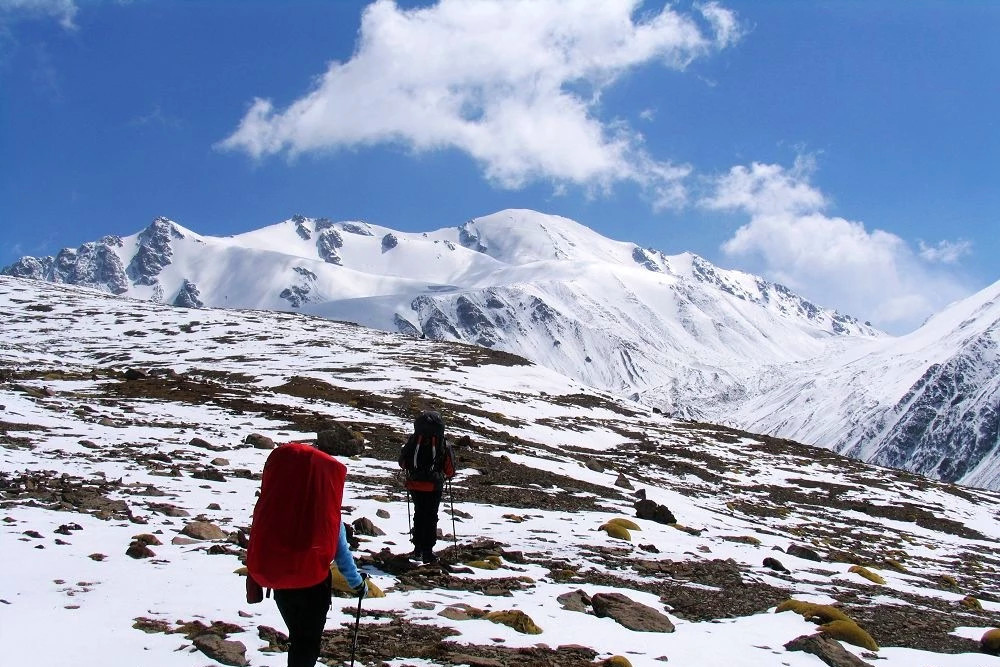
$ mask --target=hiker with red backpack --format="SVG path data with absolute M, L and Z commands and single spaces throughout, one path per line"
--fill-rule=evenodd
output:
M 406 489 L 415 506 L 411 536 L 414 547 L 412 556 L 426 564 L 437 562 L 438 557 L 433 551 L 437 538 L 438 511 L 442 498 L 445 480 L 449 480 L 456 474 L 453 451 L 445 438 L 445 424 L 437 411 L 422 411 L 414 421 L 414 430 L 401 450 L 398 463 L 406 473 Z
M 305 443 L 289 443 L 280 446 L 271 452 L 264 466 L 259 497 L 255 506 L 247 554 L 247 600 L 251 602 L 251 588 L 256 587 L 257 599 L 261 598 L 260 587 L 272 589 L 278 609 L 288 629 L 289 640 L 288 667 L 313 667 L 319 657 L 322 634 L 331 602 L 332 586 L 331 561 L 335 565 L 359 599 L 359 618 L 361 600 L 368 592 L 367 583 L 357 569 L 348 545 L 344 526 L 341 520 L 341 507 L 347 468 L 326 452 Z

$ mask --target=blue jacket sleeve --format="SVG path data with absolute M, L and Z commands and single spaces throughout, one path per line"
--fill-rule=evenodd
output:
M 362 579 L 356 567 L 346 536 L 346 530 L 342 522 L 340 528 L 339 541 L 334 561 L 338 569 L 352 589 L 362 584 Z

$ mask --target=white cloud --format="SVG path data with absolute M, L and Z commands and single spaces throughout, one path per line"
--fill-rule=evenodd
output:
M 404 11 L 390 0 L 378 0 L 364 10 L 356 52 L 348 62 L 332 62 L 310 92 L 281 110 L 268 99 L 255 99 L 236 130 L 218 146 L 259 157 L 282 153 L 292 156 L 309 151 L 334 150 L 381 143 L 394 143 L 416 152 L 454 148 L 473 156 L 492 183 L 514 189 L 536 180 L 582 185 L 592 191 L 605 191 L 617 182 L 632 181 L 646 188 L 656 206 L 673 205 L 684 199 L 682 180 L 691 169 L 655 159 L 642 146 L 642 136 L 619 121 L 602 121 L 597 114 L 601 91 L 634 68 L 651 62 L 678 69 L 734 42 L 740 35 L 737 18 L 715 2 L 697 6 L 698 17 L 668 8 L 636 18 L 639 0 L 445 0 L 429 7 Z
M 951 241 L 943 240 L 933 245 L 928 245 L 922 240 L 919 241 L 919 253 L 921 257 L 929 262 L 935 262 L 948 264 L 955 263 L 962 257 L 971 253 L 972 245 L 968 240 Z
M 803 157 L 790 170 L 779 165 L 755 163 L 749 166 L 736 166 L 716 181 L 713 194 L 701 202 L 708 209 L 745 211 L 751 219 L 721 246 L 725 253 L 755 263 L 754 268 L 819 303 L 872 322 L 893 332 L 909 331 L 946 304 L 969 293 L 957 276 L 927 263 L 923 245 L 919 255 L 900 236 L 878 229 L 869 232 L 863 223 L 825 214 L 826 197 L 809 182 L 814 166 L 812 160 Z M 929 249 L 941 256 L 957 249 L 947 242 Z
M 68 30 L 76 29 L 75 19 L 78 9 L 74 0 L 0 0 L 0 15 L 8 15 L 47 16 L 57 19 L 62 27 Z

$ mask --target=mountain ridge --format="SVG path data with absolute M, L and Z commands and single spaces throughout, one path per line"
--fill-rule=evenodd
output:
M 23 258 L 3 272 L 14 275 L 96 286 L 112 293 L 185 306 L 247 307 L 299 311 L 414 335 L 468 342 L 519 354 L 593 386 L 636 399 L 674 415 L 722 423 L 787 437 L 949 480 L 1000 487 L 995 392 L 979 390 L 989 383 L 996 334 L 985 334 L 978 359 L 970 349 L 965 362 L 935 317 L 919 331 L 933 339 L 908 357 L 893 348 L 909 339 L 891 337 L 856 319 L 815 305 L 780 285 L 743 272 L 722 269 L 691 253 L 670 255 L 632 243 L 609 240 L 571 219 L 515 208 L 428 232 L 401 232 L 369 223 L 300 216 L 231 237 L 203 237 L 165 218 L 157 218 L 143 232 L 127 237 L 108 237 L 49 258 Z M 963 391 L 968 398 L 963 410 L 932 410 L 937 393 L 916 388 L 928 371 L 922 386 L 942 386 L 954 372 L 935 376 L 930 367 L 985 368 Z M 888 379 L 867 373 L 856 357 L 868 354 L 870 367 L 913 369 L 906 383 L 898 373 L 882 373 L 904 386 L 887 387 Z M 920 400 L 903 400 L 909 391 L 920 393 Z M 977 430 L 964 425 L 969 414 L 974 417 Z M 885 389 L 875 397 L 866 383 Z

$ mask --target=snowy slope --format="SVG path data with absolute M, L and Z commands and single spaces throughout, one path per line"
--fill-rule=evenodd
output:
M 82 289 L 0 276 L 0 509 L 0 547 L 6 563 L 0 589 L 0 660 L 3 664 L 192 666 L 220 664 L 284 665 L 283 624 L 272 601 L 247 606 L 239 575 L 259 474 L 269 450 L 247 443 L 254 432 L 281 441 L 313 438 L 318 424 L 334 419 L 364 437 L 364 451 L 346 462 L 345 519 L 368 519 L 385 534 L 359 535 L 354 556 L 387 596 L 363 602 L 358 666 L 509 665 L 584 667 L 620 654 L 634 667 L 663 665 L 821 667 L 823 659 L 791 648 L 792 639 L 817 635 L 817 625 L 794 612 L 775 612 L 787 598 L 834 605 L 862 626 L 880 647 L 877 651 L 833 642 L 859 665 L 985 667 L 999 660 L 979 652 L 979 638 L 1000 623 L 1000 496 L 861 464 L 822 450 L 707 425 L 673 420 L 515 357 L 467 345 L 421 340 L 295 314 L 254 311 L 173 308 Z M 455 514 L 442 510 L 441 566 L 417 566 L 394 555 L 408 552 L 406 502 L 395 476 L 395 457 L 415 411 L 426 405 L 441 409 L 458 450 L 460 469 L 453 494 Z M 630 630 L 633 622 L 599 615 L 588 599 L 615 593 L 672 622 L 674 632 Z M 332 665 L 347 661 L 356 602 L 337 597 L 328 615 L 322 658 Z M 529 635 L 469 611 L 523 611 L 541 630 Z M 675 523 L 637 517 L 636 491 L 672 511 Z M 626 542 L 598 529 L 612 517 L 630 517 L 639 527 Z M 190 537 L 193 523 L 212 524 L 216 536 Z M 856 564 L 883 578 L 881 585 L 864 577 Z
M 1000 282 L 945 309 L 912 334 L 847 346 L 830 359 L 816 359 L 782 375 L 756 397 L 743 403 L 731 419 L 756 431 L 778 433 L 812 444 L 821 444 L 854 457 L 939 478 L 990 488 L 1000 488 Z
M 429 338 L 466 342 L 518 354 L 593 387 L 637 399 L 668 414 L 749 428 L 843 451 L 862 458 L 970 484 L 1000 488 L 996 441 L 995 336 L 959 349 L 961 336 L 932 323 L 904 339 L 891 338 L 848 316 L 812 304 L 781 286 L 742 272 L 721 269 L 690 253 L 672 255 L 605 238 L 571 219 L 524 210 L 507 210 L 427 233 L 404 233 L 361 221 L 340 222 L 299 216 L 268 227 L 227 238 L 201 236 L 161 217 L 140 233 L 126 238 L 109 237 L 51 258 L 24 258 L 4 271 L 9 274 L 96 287 L 116 294 L 184 306 L 246 307 L 296 311 Z M 946 406 L 941 386 L 962 374 L 962 399 Z M 969 315 L 988 329 L 989 312 Z

